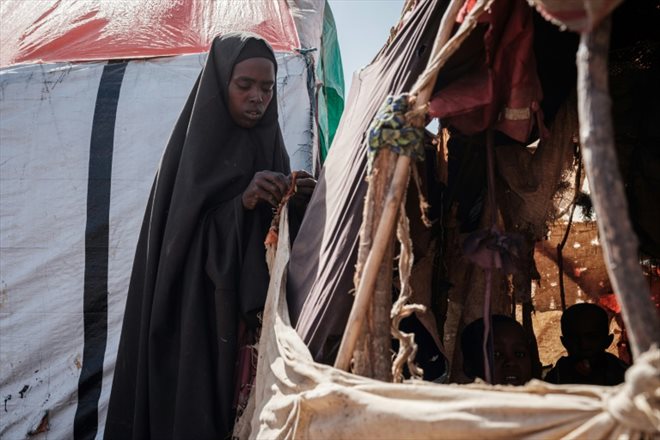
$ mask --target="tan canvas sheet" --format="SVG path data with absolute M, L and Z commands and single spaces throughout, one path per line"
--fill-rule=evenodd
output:
M 524 387 L 492 386 L 483 384 L 463 385 L 442 385 L 424 382 L 391 384 L 353 375 L 313 361 L 310 352 L 290 324 L 284 288 L 289 251 L 286 218 L 283 214 L 277 256 L 271 271 L 271 279 L 264 317 L 256 384 L 249 406 L 234 432 L 242 438 L 276 439 L 407 438 L 471 439 L 502 438 L 583 438 L 594 439 L 617 438 L 640 438 L 660 432 L 660 350 L 656 349 L 642 356 L 628 371 L 625 384 L 615 387 L 579 386 L 555 386 L 535 380 Z

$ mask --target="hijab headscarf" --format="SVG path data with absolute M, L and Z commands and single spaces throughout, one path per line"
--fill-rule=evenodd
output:
M 214 439 L 230 436 L 234 418 L 232 406 L 238 320 L 242 318 L 251 326 L 256 325 L 255 315 L 263 307 L 268 283 L 263 242 L 272 214 L 267 206 L 258 206 L 254 211 L 244 211 L 240 196 L 258 170 L 270 170 L 289 174 L 289 163 L 278 122 L 276 90 L 262 118 L 255 127 L 247 129 L 235 124 L 228 111 L 228 87 L 235 64 L 248 58 L 260 57 L 269 59 L 278 68 L 272 49 L 261 37 L 248 33 L 230 33 L 214 39 L 205 65 L 181 113 L 162 158 L 150 195 L 138 243 L 129 289 L 106 424 L 105 439 L 177 438 Z

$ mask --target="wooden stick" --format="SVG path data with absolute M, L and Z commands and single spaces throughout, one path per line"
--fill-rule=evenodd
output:
M 580 123 L 580 137 L 583 150 L 583 160 L 592 191 L 591 195 L 596 214 L 607 270 L 622 310 L 622 314 L 635 358 L 652 346 L 660 342 L 660 322 L 639 263 L 638 242 L 629 220 L 627 203 L 617 160 L 611 116 L 611 103 L 608 90 L 607 56 L 611 23 L 608 18 L 590 32 L 582 33 L 577 56 L 578 80 L 578 112 Z
M 391 381 L 392 346 L 390 332 L 390 311 L 392 307 L 392 264 L 381 264 L 374 288 L 373 296 L 367 309 L 364 321 L 366 322 L 359 334 L 353 354 L 352 372 L 359 375 L 389 382 Z M 385 204 L 386 198 L 395 169 L 397 154 L 386 148 L 379 152 L 375 158 L 373 164 L 374 173 L 370 176 L 367 194 L 365 198 L 355 278 L 355 287 L 359 286 L 365 264 L 373 243 L 377 230 L 378 224 L 377 220 L 381 218 Z M 383 257 L 383 261 L 392 261 L 394 250 L 394 235 L 387 238 L 388 242 Z
M 391 237 L 404 190 L 407 186 L 409 176 L 411 156 L 398 156 L 395 170 L 385 203 L 383 215 L 380 220 L 369 256 L 366 261 L 363 273 L 348 320 L 335 363 L 335 368 L 348 371 L 356 341 L 363 324 L 365 315 L 373 293 L 376 279 L 388 242 L 387 238 Z

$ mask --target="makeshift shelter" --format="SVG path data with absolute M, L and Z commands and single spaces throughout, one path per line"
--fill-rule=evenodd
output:
M 355 75 L 347 106 L 306 217 L 290 250 L 283 216 L 276 260 L 272 262 L 271 281 L 259 351 L 258 373 L 252 403 L 234 433 L 245 438 L 646 438 L 660 432 L 660 325 L 643 278 L 625 196 L 619 176 L 609 110 L 606 62 L 610 13 L 621 1 L 532 2 L 540 12 L 581 35 L 562 33 L 545 22 L 525 1 L 447 1 L 412 1 L 395 34 L 370 65 Z M 635 361 L 622 385 L 610 388 L 594 386 L 552 386 L 535 380 L 523 387 L 433 384 L 415 379 L 424 373 L 418 369 L 412 332 L 398 328 L 399 317 L 415 315 L 419 322 L 414 337 L 429 332 L 431 345 L 454 340 L 464 322 L 495 311 L 509 313 L 515 303 L 522 306 L 524 324 L 530 331 L 531 299 L 533 243 L 543 237 L 561 177 L 571 165 L 578 137 L 591 187 L 608 271 L 632 339 Z M 438 136 L 425 167 L 410 165 L 423 141 L 425 104 L 449 131 Z M 643 65 L 639 78 L 648 86 L 658 64 Z M 423 223 L 427 200 L 436 228 L 425 229 Z M 393 336 L 399 337 L 399 356 L 393 362 L 389 353 Z M 401 380 L 404 363 L 412 379 L 402 384 L 386 382 Z M 535 136 L 542 138 L 535 153 L 526 148 Z M 653 25 L 640 15 L 642 33 Z M 394 286 L 402 293 L 398 301 L 391 299 Z M 571 105 L 571 91 L 577 82 L 577 96 Z M 634 227 L 643 225 L 631 210 Z M 652 241 L 642 241 L 642 249 L 651 249 Z M 651 53 L 659 53 L 654 36 Z M 657 223 L 645 236 L 653 237 Z M 432 178 L 444 185 L 433 188 Z
M 215 35 L 232 30 L 248 30 L 264 36 L 273 46 L 279 64 L 277 81 L 280 122 L 293 169 L 317 170 L 332 139 L 343 104 L 343 77 L 332 13 L 323 0 L 279 0 L 251 2 L 181 1 L 136 1 L 124 2 L 54 1 L 9 1 L 0 3 L 0 275 L 0 387 L 4 404 L 0 412 L 0 438 L 102 438 L 131 267 L 145 206 L 162 151 L 188 95 L 204 63 L 205 52 Z

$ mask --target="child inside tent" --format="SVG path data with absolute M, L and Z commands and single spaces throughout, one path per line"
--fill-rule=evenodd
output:
M 545 378 L 546 381 L 557 384 L 576 384 L 615 385 L 623 382 L 627 365 L 614 355 L 606 351 L 613 340 L 613 335 L 609 333 L 608 316 L 604 309 L 595 304 L 579 303 L 567 308 L 561 317 L 562 343 L 569 354 L 559 359 L 553 369 L 549 371 Z
M 524 329 L 521 324 L 509 316 L 496 314 L 491 316 L 493 341 L 492 348 L 492 363 L 491 367 L 493 384 L 523 385 L 533 378 L 533 367 L 532 350 Z M 463 354 L 463 365 L 464 373 L 471 379 L 480 378 L 485 380 L 483 349 L 484 319 L 479 318 L 466 326 L 461 335 L 461 347 Z

